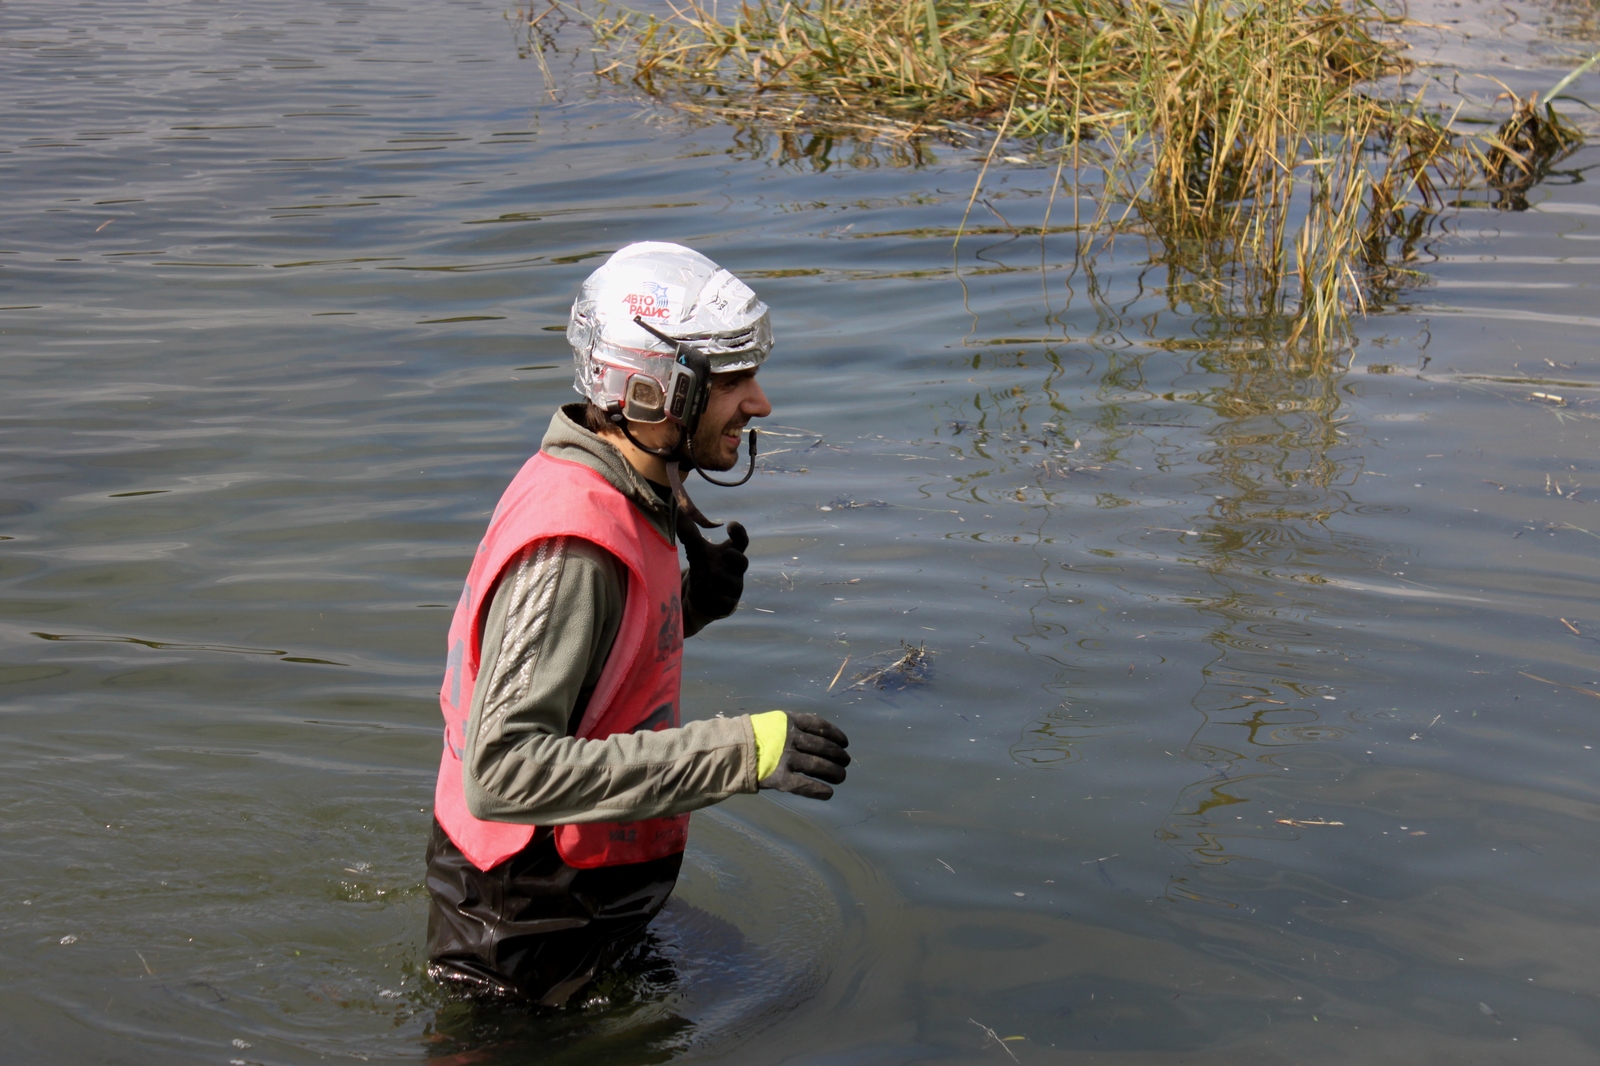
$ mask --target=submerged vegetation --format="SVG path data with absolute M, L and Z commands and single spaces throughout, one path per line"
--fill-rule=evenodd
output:
M 607 55 L 600 74 L 630 80 L 652 95 L 697 112 L 791 136 L 800 130 L 843 130 L 863 139 L 983 136 L 990 146 L 968 213 L 1002 145 L 1015 145 L 1057 172 L 1041 234 L 1072 228 L 1087 256 L 1122 234 L 1144 235 L 1169 275 L 1168 295 L 1204 314 L 1251 320 L 1280 342 L 1320 352 L 1345 329 L 1349 316 L 1400 287 L 1423 219 L 1445 207 L 1445 191 L 1481 181 L 1516 195 L 1577 142 L 1577 134 L 1545 101 L 1517 101 L 1517 115 L 1496 134 L 1473 141 L 1451 132 L 1448 116 L 1401 90 L 1405 64 L 1395 36 L 1397 20 L 1373 0 L 777 0 L 747 0 L 729 15 L 690 0 L 665 19 L 608 5 L 591 23 Z M 1057 189 L 1072 202 L 1057 209 Z

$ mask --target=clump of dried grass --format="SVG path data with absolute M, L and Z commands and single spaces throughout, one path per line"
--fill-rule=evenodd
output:
M 667 20 L 625 12 L 594 23 L 603 38 L 624 46 L 618 56 L 637 82 L 653 92 L 687 77 L 730 99 L 747 94 L 799 93 L 817 109 L 857 120 L 863 113 L 924 120 L 1008 121 L 1014 134 L 1116 129 L 1129 125 L 1266 127 L 1251 111 L 1284 111 L 1332 103 L 1352 86 L 1379 76 L 1393 66 L 1392 51 L 1370 31 L 1384 16 L 1369 0 L 1347 10 L 1332 0 L 1200 0 L 1191 4 L 1105 0 L 770 0 L 745 1 L 727 20 L 698 0 L 689 0 Z
M 857 689 L 872 685 L 881 689 L 899 690 L 926 682 L 929 676 L 933 654 L 927 650 L 925 642 L 913 645 L 901 640 L 900 653 L 884 665 L 864 672 L 853 678 L 849 689 Z
M 1218 313 L 1276 318 L 1290 342 L 1302 337 L 1320 346 L 1397 277 L 1394 252 L 1421 213 L 1439 208 L 1439 191 L 1473 170 L 1474 153 L 1416 100 L 1371 91 L 1375 83 L 1405 66 L 1388 28 L 1394 19 L 1373 0 L 746 0 L 726 16 L 699 0 L 686 0 L 666 20 L 615 7 L 591 23 L 615 59 L 601 71 L 695 110 L 779 129 L 829 126 L 905 138 L 972 125 L 992 131 L 994 147 L 1009 137 L 1055 143 L 1058 166 L 1099 173 L 1091 228 L 1104 235 L 1135 230 L 1155 239 L 1173 276 L 1171 290 Z M 1504 185 L 1533 170 L 1513 131 L 1491 157 L 1476 153 L 1494 183 Z M 1571 132 L 1548 106 L 1529 128 L 1546 141 Z
M 1546 175 L 1553 164 L 1581 144 L 1581 135 L 1560 117 L 1548 100 L 1569 82 L 1570 76 L 1542 99 L 1538 93 L 1522 98 L 1508 91 L 1505 95 L 1512 103 L 1513 113 L 1494 134 L 1483 137 L 1484 147 L 1480 154 L 1482 169 L 1490 187 L 1499 193 L 1501 207 L 1526 209 L 1526 191 Z M 1581 70 L 1595 62 L 1590 60 Z

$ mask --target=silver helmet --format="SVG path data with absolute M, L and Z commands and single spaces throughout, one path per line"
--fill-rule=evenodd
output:
M 664 242 L 638 242 L 620 249 L 586 279 L 571 309 L 567 335 L 576 359 L 575 389 L 593 404 L 609 410 L 620 405 L 626 418 L 639 422 L 663 422 L 668 416 L 667 396 L 676 394 L 674 379 L 690 372 L 676 361 L 674 348 L 634 322 L 637 316 L 671 339 L 686 343 L 707 356 L 712 374 L 744 370 L 761 365 L 773 346 L 769 309 L 743 282 L 702 254 L 683 246 Z

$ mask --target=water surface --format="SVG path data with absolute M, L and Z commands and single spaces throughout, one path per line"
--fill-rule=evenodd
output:
M 694 125 L 592 81 L 571 26 L 545 80 L 520 29 L 490 2 L 33 3 L 0 6 L 0 170 L 8 209 L 0 224 L 0 680 L 8 745 L 0 762 L 0 1046 L 6 1062 L 454 1061 L 1000 1062 L 1589 1062 L 1600 1052 L 1600 930 L 1592 906 L 1600 828 L 1600 591 L 1594 290 L 1600 205 L 1578 153 L 1516 213 L 1469 201 L 1418 246 L 1425 282 L 1367 321 L 1337 364 L 1287 370 L 1275 351 L 1176 299 L 1136 243 L 1075 274 L 1076 235 L 1016 236 L 1044 220 L 1052 168 L 1004 163 L 979 229 L 950 254 L 976 169 L 971 148 L 879 153 Z M 423 853 L 439 740 L 436 692 L 448 615 L 489 510 L 571 388 L 564 316 L 579 281 L 610 250 L 641 238 L 686 241 L 748 279 L 773 307 L 780 346 L 762 376 L 776 409 L 760 475 L 740 491 L 698 490 L 702 508 L 747 523 L 755 537 L 745 608 L 689 645 L 684 706 L 693 717 L 785 707 L 827 713 L 850 731 L 858 764 L 833 804 L 743 796 L 696 820 L 687 875 L 651 946 L 585 1010 L 554 1018 L 453 1006 L 420 981 Z M 1416 10 L 1415 57 L 1543 89 L 1595 31 L 1580 10 L 1527 5 Z M 923 684 L 854 684 L 910 645 L 933 656 Z

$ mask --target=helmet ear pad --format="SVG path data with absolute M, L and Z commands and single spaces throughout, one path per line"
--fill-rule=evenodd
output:
M 666 397 L 660 383 L 652 376 L 637 372 L 630 377 L 624 391 L 623 414 L 628 420 L 643 423 L 658 423 L 666 419 Z
M 704 409 L 710 376 L 705 357 L 699 353 L 685 349 L 677 362 L 668 367 L 668 379 L 665 384 L 652 374 L 637 372 L 630 375 L 622 391 L 621 411 L 624 417 L 632 422 L 655 424 L 671 419 L 692 431 Z

